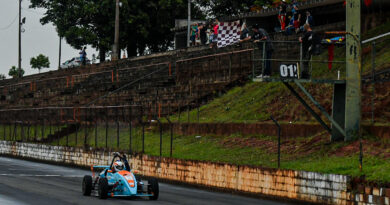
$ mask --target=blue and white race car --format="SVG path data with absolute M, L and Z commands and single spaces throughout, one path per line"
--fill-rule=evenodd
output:
M 153 178 L 146 181 L 141 179 L 139 176 L 135 176 L 133 171 L 131 171 L 129 164 L 124 153 L 122 156 L 118 153 L 114 153 L 114 156 L 110 166 L 91 166 L 92 176 L 88 175 L 84 176 L 82 184 L 82 193 L 86 196 L 90 196 L 92 192 L 94 196 L 97 196 L 101 199 L 105 199 L 109 197 L 148 197 L 152 200 L 157 200 L 159 195 L 159 187 L 157 179 Z M 94 169 L 98 169 L 99 168 L 103 170 L 99 175 L 95 177 Z

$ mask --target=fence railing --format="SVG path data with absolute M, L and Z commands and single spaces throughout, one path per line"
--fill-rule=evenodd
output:
M 282 77 L 281 68 L 282 65 L 292 65 L 297 66 L 296 74 L 299 79 L 303 69 L 307 70 L 311 79 L 326 79 L 341 80 L 345 79 L 345 45 L 342 43 L 322 43 L 320 47 L 318 47 L 316 54 L 309 54 L 309 51 L 304 51 L 308 48 L 304 48 L 302 43 L 298 41 L 275 41 L 267 42 L 263 41 L 259 42 L 257 47 L 252 54 L 253 56 L 253 77 L 263 75 L 268 63 L 272 70 L 272 76 L 276 78 Z M 272 52 L 268 52 L 269 44 L 272 44 L 273 50 Z M 332 46 L 332 48 L 328 48 L 328 46 Z M 288 77 L 294 77 L 293 75 Z

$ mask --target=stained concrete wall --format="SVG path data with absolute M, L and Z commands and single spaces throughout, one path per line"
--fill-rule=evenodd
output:
M 130 162 L 133 169 L 139 170 L 142 175 L 170 180 L 185 183 L 229 190 L 289 199 L 318 203 L 329 204 L 354 204 L 355 202 L 361 204 L 369 202 L 379 204 L 389 204 L 389 197 L 390 189 L 363 187 L 364 194 L 359 193 L 360 188 L 354 191 L 351 190 L 351 177 L 343 175 L 314 173 L 314 172 L 287 170 L 270 169 L 252 166 L 241 166 L 222 163 L 217 163 L 148 156 L 146 155 L 130 156 Z M 110 161 L 112 156 L 109 151 L 78 148 L 14 142 L 0 141 L 0 155 L 4 155 L 25 158 L 89 167 L 91 164 L 98 165 L 107 165 Z

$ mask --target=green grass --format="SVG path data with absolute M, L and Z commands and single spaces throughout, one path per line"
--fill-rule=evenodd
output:
M 39 125 L 35 125 L 27 126 L 26 124 L 22 127 L 19 123 L 17 126 L 13 125 L 0 125 L 0 139 L 3 140 L 20 140 L 24 140 L 29 139 L 30 141 L 35 139 L 38 140 L 46 138 L 50 133 L 52 134 L 56 131 L 62 127 L 63 126 L 57 126 L 46 124 L 45 126 Z
M 302 106 L 290 92 L 282 83 L 267 83 L 249 82 L 241 87 L 236 87 L 230 90 L 222 96 L 216 98 L 207 104 L 195 109 L 189 111 L 181 109 L 181 113 L 177 112 L 169 118 L 173 122 L 182 122 L 221 123 L 233 122 L 236 123 L 245 123 L 270 122 L 270 115 L 283 120 L 290 119 L 286 122 L 292 121 L 295 123 L 311 123 L 315 122 L 314 118 L 304 110 Z M 319 92 L 314 96 L 324 105 L 328 104 L 331 105 L 331 97 L 332 85 L 305 85 L 305 86 L 311 93 Z M 163 118 L 162 121 L 167 122 Z
M 266 109 L 268 105 L 276 101 L 279 96 L 285 96 L 289 92 L 285 86 L 279 83 L 254 83 L 250 82 L 242 87 L 235 87 L 222 96 L 215 99 L 209 103 L 199 108 L 199 122 L 214 122 L 218 123 L 225 122 L 236 122 L 253 123 L 261 121 L 269 120 L 270 114 L 269 110 Z M 171 121 L 176 122 L 198 122 L 198 109 L 188 111 L 183 109 L 180 114 L 178 113 L 170 117 Z M 274 111 L 274 114 L 286 112 L 295 105 L 282 105 L 279 109 Z
M 287 139 L 282 139 L 281 152 L 281 169 L 287 169 L 311 171 L 325 173 L 332 173 L 350 175 L 355 177 L 365 175 L 368 180 L 380 183 L 390 182 L 390 161 L 383 156 L 375 156 L 371 154 L 372 150 L 379 149 L 371 144 L 380 140 L 370 137 L 366 137 L 363 170 L 361 173 L 359 169 L 359 156 L 358 151 L 347 153 L 343 153 L 340 149 L 351 144 L 344 142 L 328 143 L 328 137 L 323 133 L 316 136 L 303 138 Z M 186 136 L 182 135 L 173 135 L 173 153 L 172 157 L 181 159 L 198 160 L 214 162 L 222 162 L 239 165 L 251 165 L 274 168 L 277 168 L 277 137 L 257 135 L 249 136 L 242 136 L 238 133 L 230 136 L 223 136 L 208 135 L 197 137 L 197 135 Z M 119 148 L 117 148 L 116 127 L 110 126 L 108 130 L 107 147 L 115 150 L 130 151 L 130 139 L 129 128 L 120 128 Z M 154 156 L 160 156 L 160 135 L 158 131 L 158 127 L 146 127 L 144 140 L 145 146 L 144 153 Z M 134 152 L 142 152 L 142 132 L 140 127 L 132 128 L 132 145 L 131 150 Z M 163 132 L 162 139 L 162 156 L 166 157 L 170 156 L 170 132 Z M 105 148 L 105 127 L 98 126 L 98 141 L 97 148 Z M 95 147 L 94 128 L 88 129 L 87 145 Z M 80 129 L 78 136 L 77 146 L 83 146 L 84 140 L 84 129 Z M 75 133 L 67 137 L 69 145 L 75 146 Z M 59 145 L 65 145 L 66 141 L 66 137 L 59 140 Z M 58 141 L 54 141 L 51 145 L 57 145 Z M 383 144 L 390 144 L 389 142 L 382 141 Z M 317 141 L 316 140 L 320 136 L 321 140 Z M 257 145 L 251 144 L 257 142 Z M 339 155 L 335 155 L 336 151 Z

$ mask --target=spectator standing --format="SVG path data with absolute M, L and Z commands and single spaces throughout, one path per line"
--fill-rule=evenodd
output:
M 308 11 L 306 11 L 306 15 L 305 24 L 307 24 L 311 27 L 309 28 L 313 28 L 314 26 L 314 20 L 312 15 L 311 17 L 311 13 Z M 300 29 L 300 31 L 303 31 L 301 32 L 305 31 L 304 26 L 301 26 Z
M 292 7 L 293 23 L 293 27 L 294 27 L 296 32 L 299 32 L 300 25 L 301 15 L 299 11 L 299 8 L 298 8 L 296 0 L 293 0 L 292 3 Z
M 243 40 L 247 38 L 248 36 L 249 38 L 249 31 L 246 25 L 246 23 L 243 23 L 243 24 L 241 28 L 240 40 Z
M 289 19 L 289 23 L 286 27 L 286 32 L 285 30 L 286 35 L 291 35 L 294 30 L 295 30 L 294 25 L 294 17 L 291 17 L 290 15 Z
M 292 0 L 292 6 L 291 4 L 292 10 L 292 14 L 295 15 L 295 14 L 299 15 L 299 11 L 298 4 L 296 0 Z
M 86 65 L 86 60 L 87 56 L 86 49 L 88 48 L 85 47 L 79 52 L 80 56 L 80 60 L 82 64 L 82 65 Z
M 285 31 L 286 23 L 286 18 L 287 8 L 287 4 L 285 0 L 282 0 L 281 4 L 279 6 L 279 12 L 278 19 L 280 23 L 281 27 L 281 31 Z
M 313 28 L 315 24 L 314 21 L 313 16 L 310 15 L 312 14 L 308 11 L 306 11 L 306 17 L 305 24 L 309 24 L 311 28 Z
M 193 24 L 192 26 L 191 24 L 191 34 L 190 38 L 192 46 L 194 46 L 196 41 L 196 36 L 198 32 L 198 28 L 197 24 Z
M 96 55 L 94 54 L 92 54 L 92 64 L 95 64 L 97 59 L 96 60 Z
M 210 47 L 216 46 L 218 41 L 218 35 L 219 23 L 218 19 L 215 19 L 215 21 L 213 27 L 213 42 L 211 46 Z
M 209 34 L 209 44 L 211 45 L 213 41 L 214 37 L 213 23 L 209 24 L 209 32 L 208 30 Z
M 299 38 L 299 40 L 302 44 L 303 56 L 303 65 L 301 71 L 301 78 L 308 79 L 310 78 L 309 69 L 309 63 L 311 60 L 312 55 L 317 53 L 318 52 L 318 48 L 317 48 L 320 44 L 320 40 L 317 35 L 313 32 L 309 24 L 305 24 L 304 27 L 304 31 L 305 29 L 303 36 Z
M 198 28 L 199 32 L 200 40 L 202 45 L 206 45 L 207 39 L 207 29 L 208 25 L 206 24 L 200 24 Z
M 255 42 L 261 51 L 263 48 L 263 43 L 265 43 L 265 66 L 264 73 L 256 77 L 261 78 L 269 78 L 271 74 L 271 61 L 273 50 L 273 46 L 270 38 L 268 34 L 264 29 L 260 28 L 258 24 L 256 24 L 252 26 L 252 35 L 240 41 L 241 42 L 249 40 L 253 40 L 254 44 Z

